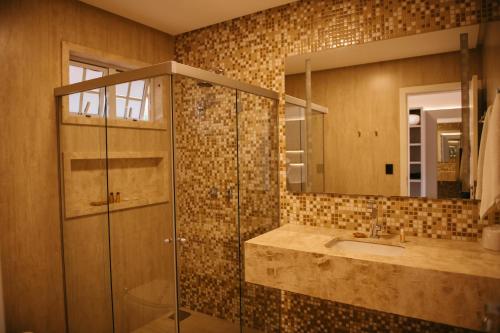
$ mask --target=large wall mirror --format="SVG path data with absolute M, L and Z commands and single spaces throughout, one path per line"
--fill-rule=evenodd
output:
M 346 194 L 426 197 L 431 198 L 473 198 L 477 174 L 476 170 L 479 138 L 481 129 L 479 121 L 487 103 L 485 89 L 480 89 L 485 70 L 498 72 L 498 62 L 487 64 L 496 68 L 485 68 L 483 59 L 487 51 L 481 41 L 485 32 L 478 24 L 464 27 L 338 48 L 325 51 L 295 56 L 286 59 L 286 104 L 285 109 L 286 135 L 287 189 L 293 192 L 322 192 Z

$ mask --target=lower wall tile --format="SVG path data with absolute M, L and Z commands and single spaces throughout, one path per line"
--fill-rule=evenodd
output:
M 475 331 L 398 315 L 366 309 L 345 304 L 338 303 L 289 292 L 282 292 L 281 321 L 281 332 L 288 333 L 368 333 L 368 332 L 401 333 L 471 333 Z

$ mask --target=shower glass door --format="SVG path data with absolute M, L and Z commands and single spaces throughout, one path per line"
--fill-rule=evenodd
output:
M 110 269 L 115 333 L 175 332 L 175 269 L 171 193 L 171 164 L 170 91 L 171 79 L 169 75 L 118 84 L 107 88 L 107 166 Z
M 170 88 L 171 80 L 169 74 L 158 77 L 103 87 L 62 96 L 59 101 L 59 137 L 65 289 L 68 332 L 74 333 L 176 332 L 175 318 L 176 300 L 171 181 L 172 175 L 171 165 Z
M 198 333 L 240 332 L 240 259 L 238 220 L 238 196 L 236 98 L 235 90 L 184 77 L 176 76 L 173 85 L 175 129 L 174 149 L 175 183 L 175 212 L 177 240 L 178 314 L 180 332 Z
M 239 183 L 238 192 L 238 203 L 241 274 L 241 306 L 242 332 L 248 333 L 263 332 L 279 332 L 280 314 L 280 290 L 244 282 L 244 242 L 279 227 L 279 172 L 278 125 L 277 102 L 268 98 L 244 92 L 238 92 L 237 128 L 238 132 L 238 179 Z
M 107 161 L 106 132 L 104 114 L 106 112 L 104 98 L 106 90 L 103 86 L 99 89 L 88 90 L 61 97 L 58 104 L 60 168 L 62 237 L 66 311 L 68 331 L 74 333 L 95 332 L 100 333 L 113 332 L 113 310 L 110 271 L 108 210 L 107 205 Z M 99 126 L 89 126 L 81 123 L 94 121 Z

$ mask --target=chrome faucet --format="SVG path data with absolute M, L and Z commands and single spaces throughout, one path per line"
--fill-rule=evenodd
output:
M 378 232 L 381 230 L 381 225 L 378 224 L 378 205 L 376 201 L 377 200 L 370 200 L 369 203 L 371 206 L 371 217 L 370 234 L 370 238 L 379 238 Z

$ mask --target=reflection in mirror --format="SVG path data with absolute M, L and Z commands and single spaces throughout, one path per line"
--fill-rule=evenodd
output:
M 439 142 L 438 159 L 439 163 L 455 163 L 457 158 L 460 147 L 460 138 L 461 134 L 459 130 L 460 123 L 452 123 L 454 130 L 441 130 L 438 125 L 438 144 Z
M 356 45 L 286 58 L 285 94 L 302 101 L 303 109 L 286 102 L 287 189 L 294 192 L 324 192 L 346 194 L 424 197 L 433 198 L 471 198 L 476 188 L 479 138 L 481 127 L 477 124 L 485 108 L 481 97 L 488 93 L 481 89 L 481 78 L 486 76 L 483 62 L 488 51 L 480 38 L 478 25 L 457 28 Z M 306 113 L 306 59 L 311 67 L 311 102 L 329 110 L 321 115 L 321 130 L 315 130 L 315 112 Z M 498 60 L 489 60 L 488 72 L 494 73 L 499 66 Z M 470 74 L 464 82 L 464 73 Z
M 457 198 L 461 197 L 460 166 L 458 160 L 461 136 L 461 96 L 460 83 L 456 82 L 454 90 L 450 90 L 454 85 L 436 85 L 412 87 L 405 88 L 408 111 L 408 162 L 409 178 L 408 185 L 409 195 L 417 197 L 422 196 L 433 198 Z M 449 133 L 453 133 L 458 140 L 455 145 L 455 154 L 452 160 L 448 158 L 444 161 L 442 151 L 442 144 L 436 139 Z M 427 93 L 420 93 L 425 88 Z M 406 141 L 402 137 L 401 142 Z
M 290 191 L 299 192 L 307 191 L 312 192 L 324 192 L 324 174 L 323 170 L 324 166 L 324 115 L 328 113 L 328 108 L 313 103 L 311 106 L 311 111 L 307 113 L 306 101 L 292 96 L 287 95 L 285 109 L 286 133 L 287 186 Z

